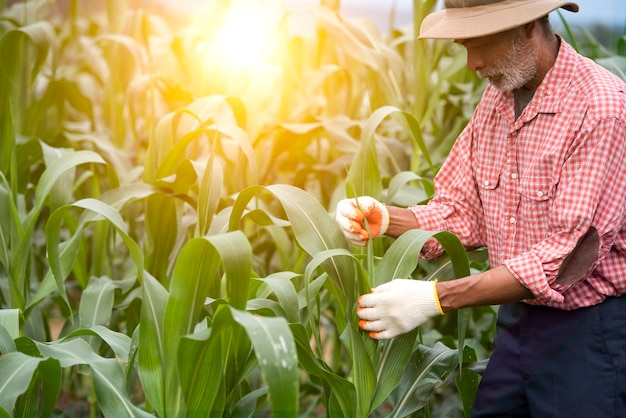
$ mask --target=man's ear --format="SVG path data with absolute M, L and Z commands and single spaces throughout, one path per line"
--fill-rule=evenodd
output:
M 537 29 L 538 23 L 536 20 L 531 22 L 524 24 L 523 27 L 526 36 L 529 40 L 532 37 L 533 31 Z

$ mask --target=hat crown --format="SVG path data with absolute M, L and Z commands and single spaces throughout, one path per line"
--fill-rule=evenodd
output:
M 574 12 L 580 9 L 574 1 L 554 0 L 445 0 L 445 9 L 436 11 L 426 16 L 421 24 L 419 39 L 467 39 L 499 33 L 514 28 L 543 17 L 555 10 L 561 8 Z
M 504 0 L 445 0 L 445 8 L 463 8 L 479 6 L 492 4 L 501 2 Z

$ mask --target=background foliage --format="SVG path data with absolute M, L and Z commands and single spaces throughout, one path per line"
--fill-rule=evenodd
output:
M 433 0 L 414 0 L 414 26 L 382 32 L 368 20 L 343 18 L 333 2 L 282 16 L 273 40 L 276 48 L 261 61 L 228 62 L 220 29 L 236 6 L 225 0 L 215 3 L 210 11 L 174 18 L 118 0 L 104 2 L 33 0 L 0 4 L 0 242 L 0 400 L 0 416 L 242 416 L 468 416 L 483 362 L 489 356 L 495 312 L 490 306 L 447 315 L 393 341 L 375 342 L 359 331 L 354 314 L 356 297 L 371 287 L 397 277 L 447 280 L 487 268 L 485 251 L 466 253 L 451 233 L 413 231 L 396 240 L 381 237 L 365 249 L 350 248 L 331 216 L 338 198 L 367 194 L 397 206 L 426 202 L 433 193 L 432 179 L 480 96 L 484 84 L 465 69 L 465 57 L 454 43 L 413 41 L 413 30 L 436 5 Z M 623 38 L 614 53 L 598 46 L 584 51 L 623 76 Z M 441 241 L 448 255 L 430 263 L 418 259 L 419 249 L 428 238 Z M 294 14 L 305 14 L 314 25 L 308 33 L 293 30 Z

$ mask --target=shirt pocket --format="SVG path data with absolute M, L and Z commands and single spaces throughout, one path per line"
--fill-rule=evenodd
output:
M 499 224 L 502 214 L 505 198 L 502 188 L 501 181 L 501 170 L 495 167 L 481 166 L 477 168 L 476 179 L 482 210 L 484 214 L 484 221 L 487 228 L 488 236 L 490 231 L 497 231 L 499 228 Z
M 520 182 L 520 186 L 519 191 L 522 197 L 531 201 L 540 202 L 549 201 L 552 197 L 554 193 L 554 182 L 550 176 L 535 176 L 524 177 Z
M 530 242 L 536 242 L 548 236 L 551 207 L 556 187 L 556 182 L 549 173 L 543 174 L 536 173 L 530 176 L 523 176 L 520 180 L 519 186 L 520 202 L 520 207 L 519 218 L 522 223 L 521 228 L 527 236 Z

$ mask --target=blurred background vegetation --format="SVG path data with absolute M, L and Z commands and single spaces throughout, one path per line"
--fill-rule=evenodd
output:
M 370 195 L 397 206 L 426 202 L 433 194 L 432 180 L 486 85 L 465 68 L 465 54 L 457 44 L 437 41 L 414 42 L 414 28 L 439 5 L 433 0 L 412 0 L 409 12 L 394 3 L 382 8 L 383 19 L 345 11 L 340 1 L 323 0 L 295 7 L 288 3 L 212 1 L 197 9 L 148 1 L 114 0 L 0 0 L 0 349 L 0 417 L 157 416 L 306 416 L 357 417 L 380 416 L 452 417 L 468 416 L 483 365 L 490 354 L 496 307 L 476 308 L 445 316 L 392 341 L 375 342 L 359 331 L 354 313 L 356 297 L 375 285 L 397 277 L 448 280 L 488 268 L 484 249 L 466 254 L 455 237 L 444 232 L 412 231 L 396 241 L 382 236 L 365 249 L 349 247 L 331 216 L 337 201 L 345 196 Z M 573 27 L 556 14 L 552 23 L 583 53 L 624 77 L 624 28 Z M 448 254 L 430 263 L 418 258 L 420 248 L 427 239 L 439 239 Z M 396 24 L 399 12 L 407 23 Z

